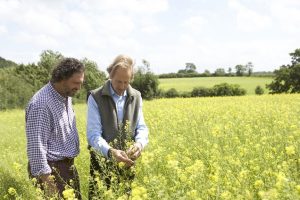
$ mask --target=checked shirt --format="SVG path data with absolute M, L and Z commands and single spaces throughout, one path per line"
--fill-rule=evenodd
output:
M 72 102 L 71 97 L 63 97 L 56 91 L 50 83 L 48 83 L 35 94 L 30 101 L 26 109 L 25 117 L 26 123 L 27 153 L 31 170 L 31 174 L 34 176 L 38 176 L 42 174 L 51 174 L 51 169 L 47 161 L 55 161 L 62 160 L 66 158 L 75 158 L 79 153 L 79 141 L 78 132 L 76 127 L 75 114 L 72 108 Z

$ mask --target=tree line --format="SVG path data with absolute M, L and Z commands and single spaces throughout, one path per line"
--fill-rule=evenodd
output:
M 24 108 L 34 93 L 46 84 L 48 83 L 51 77 L 51 73 L 53 69 L 60 60 L 64 57 L 61 53 L 50 50 L 46 50 L 41 53 L 39 63 L 30 63 L 26 65 L 22 64 L 17 64 L 11 61 L 8 61 L 2 58 L 1 60 L 0 75 L 0 110 L 14 108 Z M 85 75 L 85 80 L 83 84 L 82 88 L 79 93 L 77 93 L 74 99 L 74 102 L 81 102 L 85 101 L 87 91 L 94 89 L 98 87 L 103 84 L 106 78 L 106 74 L 98 69 L 98 67 L 96 63 L 86 58 L 81 60 L 84 64 L 86 68 Z
M 61 53 L 50 50 L 41 52 L 40 59 L 37 63 L 22 64 L 18 64 L 0 57 L 0 110 L 15 108 L 24 108 L 33 94 L 49 81 L 53 67 L 64 57 Z M 144 99 L 182 97 L 193 97 L 216 96 L 228 96 L 245 95 L 246 91 L 237 85 L 232 85 L 225 83 L 220 84 L 210 88 L 196 87 L 190 92 L 179 94 L 174 87 L 166 91 L 159 89 L 159 80 L 163 75 L 156 75 L 151 71 L 149 62 L 143 59 L 143 66 L 138 66 L 134 73 L 134 79 L 131 85 L 140 91 Z M 300 49 L 296 49 L 294 52 L 290 53 L 291 59 L 291 64 L 279 66 L 281 67 L 274 71 L 274 80 L 266 86 L 270 91 L 271 94 L 280 93 L 300 93 Z M 80 59 L 86 65 L 85 78 L 81 91 L 73 98 L 74 103 L 85 102 L 87 92 L 102 85 L 108 78 L 105 72 L 100 70 L 95 62 L 86 58 Z M 174 76 L 181 73 L 187 77 L 194 77 L 193 74 L 196 74 L 196 66 L 192 63 L 186 63 L 186 68 L 177 72 Z M 248 77 L 253 73 L 253 67 L 252 63 L 248 63 L 248 67 L 244 68 L 240 66 L 236 66 L 236 72 L 235 76 L 245 76 L 248 69 Z M 214 74 L 215 76 L 223 74 L 225 76 L 223 70 L 217 69 Z M 262 94 L 264 89 L 257 87 L 255 93 Z
M 253 72 L 254 66 L 252 62 L 248 62 L 248 63 L 244 65 L 240 64 L 237 65 L 233 68 L 229 67 L 226 71 L 226 69 L 221 67 L 216 69 L 214 72 L 210 72 L 209 70 L 205 69 L 203 73 L 199 73 L 198 74 L 196 65 L 194 63 L 188 62 L 189 63 L 185 63 L 185 67 L 184 69 L 180 69 L 177 73 L 169 73 L 161 74 L 160 73 L 159 78 L 178 78 L 199 77 L 211 77 L 240 76 L 262 76 L 266 77 L 267 76 L 269 77 L 275 75 L 271 72 Z

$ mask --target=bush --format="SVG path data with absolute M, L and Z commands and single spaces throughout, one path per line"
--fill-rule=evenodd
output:
M 99 87 L 105 83 L 106 77 L 105 73 L 99 70 L 97 64 L 94 62 L 86 58 L 81 61 L 84 63 L 85 67 L 85 80 L 83 85 L 83 89 L 84 89 L 87 91 L 85 92 L 90 91 Z M 85 99 L 80 96 L 82 96 L 84 97 L 86 93 L 83 95 L 75 95 L 80 99 Z
M 156 98 L 164 98 L 165 96 L 165 91 L 161 89 L 158 89 L 157 93 L 155 97 Z
M 190 98 L 191 96 L 191 92 L 183 92 L 180 96 L 184 98 Z
M 206 97 L 214 95 L 212 93 L 212 89 L 203 87 L 197 87 L 193 89 L 191 93 L 191 96 L 194 97 Z
M 158 95 L 158 86 L 159 84 L 158 77 L 151 72 L 149 71 L 145 72 L 141 67 L 134 75 L 134 79 L 131 85 L 132 85 L 132 87 L 140 91 L 141 93 L 142 98 L 147 99 L 151 99 Z
M 214 86 L 213 85 L 212 92 L 213 96 L 239 96 L 244 95 L 246 94 L 246 90 L 241 88 L 240 87 L 239 85 L 235 84 L 222 83 Z
M 233 89 L 233 96 L 241 96 L 246 95 L 247 91 L 244 89 L 239 87 L 241 86 L 237 84 L 232 84 L 234 85 L 231 85 Z
M 264 94 L 264 89 L 262 87 L 258 85 L 255 89 L 255 94 L 260 95 Z
M 25 108 L 26 105 L 32 96 L 34 92 L 34 87 L 29 84 L 25 82 L 20 78 L 11 74 L 6 74 L 5 76 L 1 76 L 0 79 L 0 96 L 2 97 L 0 100 L 0 110 L 2 110 L 14 108 Z
M 166 90 L 165 97 L 170 98 L 172 98 L 179 97 L 179 93 L 178 92 L 175 88 L 173 88 L 169 89 L 167 92 Z

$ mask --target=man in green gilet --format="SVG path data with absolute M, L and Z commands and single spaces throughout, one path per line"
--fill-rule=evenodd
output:
M 134 89 L 130 86 L 130 82 L 133 78 L 133 61 L 130 57 L 123 55 L 119 55 L 107 69 L 110 79 L 105 82 L 103 86 L 90 92 L 88 99 L 87 128 L 87 137 L 91 156 L 90 175 L 91 173 L 89 192 L 89 199 L 99 199 L 104 198 L 105 191 L 110 191 L 117 197 L 123 194 L 130 194 L 130 184 L 134 176 L 134 165 L 135 161 L 141 154 L 141 152 L 148 143 L 148 129 L 145 123 L 142 111 L 142 100 L 140 92 Z

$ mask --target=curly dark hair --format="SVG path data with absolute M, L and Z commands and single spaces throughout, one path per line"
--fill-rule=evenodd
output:
M 53 83 L 68 79 L 69 78 L 75 73 L 77 73 L 84 72 L 85 68 L 84 64 L 78 60 L 74 58 L 63 58 L 53 70 L 52 73 L 51 82 Z

